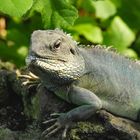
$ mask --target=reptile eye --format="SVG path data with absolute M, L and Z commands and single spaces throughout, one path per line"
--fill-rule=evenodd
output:
M 54 48 L 58 49 L 60 47 L 61 41 L 62 40 L 56 40 L 58 41 L 54 44 Z

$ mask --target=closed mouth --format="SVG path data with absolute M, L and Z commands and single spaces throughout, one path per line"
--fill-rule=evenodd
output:
M 49 62 L 51 61 L 52 62 L 60 61 L 58 62 L 68 62 L 66 60 L 59 58 L 47 57 L 43 57 L 32 55 L 28 56 L 27 56 L 25 61 L 26 61 L 27 66 L 28 65 L 33 62 L 40 61 L 48 63 L 46 62 L 50 61 Z

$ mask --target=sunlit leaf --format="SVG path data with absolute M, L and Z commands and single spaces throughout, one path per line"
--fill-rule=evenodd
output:
M 70 25 L 73 25 L 74 21 L 77 19 L 78 15 L 78 13 L 75 7 L 70 4 L 67 0 L 36 0 L 33 7 L 32 8 L 31 12 L 36 11 L 37 11 L 41 14 L 45 29 L 46 28 L 55 28 L 57 27 L 64 28 Z
M 96 17 L 103 19 L 107 19 L 108 18 L 116 13 L 116 8 L 114 4 L 109 0 L 100 0 L 98 1 L 93 1 L 93 4 L 95 8 L 95 13 Z
M 104 32 L 104 44 L 108 45 L 112 45 L 117 48 L 118 48 L 118 50 L 122 51 L 128 47 L 133 42 L 135 38 L 135 34 L 134 33 L 123 21 L 120 17 L 116 16 L 112 21 L 111 25 L 110 26 L 106 32 Z
M 33 3 L 33 0 L 0 0 L 0 12 L 7 14 L 11 16 L 21 17 L 22 16 L 30 9 Z
M 28 50 L 27 46 L 20 46 L 18 50 L 17 48 L 17 52 L 21 57 L 25 58 L 27 56 Z
M 118 15 L 121 16 L 122 19 L 131 27 L 135 29 L 140 29 L 140 0 L 132 0 L 134 1 L 126 0 L 113 0 L 111 1 L 115 3 L 114 4 L 118 7 Z
M 134 59 L 138 58 L 138 56 L 136 52 L 134 50 L 130 49 L 126 49 L 121 53 L 128 57 L 132 58 L 136 58 Z
M 83 35 L 85 38 L 91 42 L 96 43 L 102 43 L 102 41 L 103 39 L 101 30 L 98 26 L 90 24 L 78 24 L 80 25 L 75 25 L 73 28 L 73 30 L 78 31 L 76 32 L 80 35 Z

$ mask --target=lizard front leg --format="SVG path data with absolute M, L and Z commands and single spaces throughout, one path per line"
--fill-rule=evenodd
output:
M 102 108 L 102 104 L 100 99 L 92 92 L 86 89 L 80 87 L 74 86 L 73 86 L 67 91 L 66 91 L 62 87 L 59 91 L 58 89 L 56 94 L 60 96 L 61 98 L 65 99 L 63 95 L 64 93 L 65 92 L 63 91 L 68 92 L 66 100 L 68 101 L 68 97 L 70 102 L 74 104 L 78 105 L 78 107 L 69 111 L 70 112 L 64 113 L 60 113 L 60 114 L 57 119 L 52 119 L 46 122 L 47 123 L 51 122 L 55 122 L 54 125 L 53 125 L 47 129 L 42 133 L 43 136 L 48 137 L 53 134 L 57 132 L 59 129 L 64 128 L 65 128 L 62 136 L 64 137 L 62 138 L 66 137 L 66 132 L 70 124 L 75 121 L 85 120 L 87 119 L 95 113 L 96 111 L 101 109 Z M 62 95 L 60 95 L 61 93 Z

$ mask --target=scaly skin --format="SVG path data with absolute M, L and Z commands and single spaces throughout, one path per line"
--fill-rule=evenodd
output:
M 87 49 L 78 47 L 77 43 L 73 41 L 71 37 L 62 31 L 57 29 L 53 30 L 40 31 L 42 30 L 35 31 L 32 35 L 30 51 L 26 61 L 31 72 L 37 75 L 42 81 L 47 88 L 52 91 L 58 96 L 67 101 L 74 104 L 78 105 L 78 107 L 65 113 L 58 115 L 58 118 L 54 118 L 44 123 L 56 122 L 51 127 L 47 129 L 43 132 L 43 136 L 48 137 L 56 132 L 61 128 L 64 127 L 63 137 L 65 137 L 68 126 L 74 121 L 84 120 L 88 118 L 94 114 L 97 110 L 104 109 L 114 114 L 134 120 L 136 120 L 139 114 L 140 104 L 140 65 L 126 58 L 106 49 L 96 48 Z

